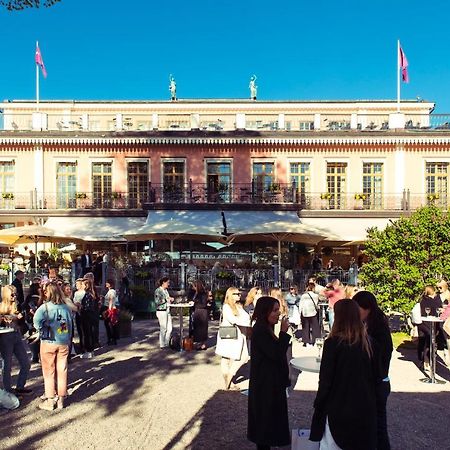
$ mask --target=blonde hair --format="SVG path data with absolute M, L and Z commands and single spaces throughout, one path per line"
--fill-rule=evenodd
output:
M 236 301 L 233 296 L 236 293 L 240 293 L 239 289 L 235 287 L 229 287 L 226 292 L 225 296 L 224 303 L 225 304 L 229 305 L 232 310 L 233 313 L 236 317 L 238 314 L 238 306 Z
M 425 286 L 424 293 L 425 296 L 434 297 L 436 293 L 434 286 L 430 285 L 426 285 L 428 286 Z
M 252 287 L 247 294 L 245 304 L 245 306 L 248 306 L 254 303 L 255 301 L 255 296 L 257 295 L 258 291 L 261 291 L 261 289 L 262 288 L 254 286 L 256 287 Z
M 278 300 L 280 305 L 280 316 L 287 316 L 288 314 L 288 308 L 287 303 L 282 293 L 281 289 L 277 288 L 271 288 L 269 292 L 269 296 L 274 298 Z
M 92 283 L 91 279 L 86 278 L 84 279 L 83 279 L 85 291 L 90 293 L 93 297 L 95 299 L 97 298 L 97 294 L 94 288 L 93 281 Z
M 52 282 L 52 283 L 47 284 L 44 289 L 46 301 L 53 302 L 51 303 L 58 304 L 65 304 L 63 295 L 62 290 L 57 284 Z M 49 295 L 46 294 L 49 293 Z
M 5 314 L 7 315 L 15 313 L 17 309 L 14 294 L 16 294 L 16 290 L 15 286 L 11 285 L 7 285 L 2 287 L 1 291 L 1 295 L 0 314 Z
M 345 298 L 348 299 L 354 298 L 353 297 L 358 290 L 356 286 L 352 284 L 347 284 L 344 289 Z

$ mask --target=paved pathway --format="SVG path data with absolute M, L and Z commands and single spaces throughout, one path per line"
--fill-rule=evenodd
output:
M 218 449 L 222 450 L 255 449 L 246 440 L 246 397 L 240 393 L 223 391 L 218 359 L 212 348 L 204 352 L 178 353 L 157 348 L 157 321 L 139 321 L 133 323 L 133 338 L 121 340 L 118 348 L 103 347 L 92 360 L 74 359 L 70 366 L 70 402 L 67 408 L 51 413 L 37 409 L 38 398 L 26 399 L 18 410 L 0 413 L 0 449 L 72 449 L 76 448 L 127 449 Z M 450 383 L 443 385 L 430 385 L 420 383 L 421 373 L 409 359 L 415 355 L 410 349 L 403 354 L 395 353 L 392 365 L 392 382 L 393 392 L 389 400 L 389 423 L 393 450 L 450 449 L 447 433 L 450 399 Z M 309 428 L 318 375 L 302 372 L 289 399 L 291 427 Z M 43 389 L 40 365 L 33 366 L 29 385 L 40 395 Z M 294 356 L 315 354 L 316 349 L 303 347 L 294 342 Z M 447 370 L 439 371 L 449 379 Z

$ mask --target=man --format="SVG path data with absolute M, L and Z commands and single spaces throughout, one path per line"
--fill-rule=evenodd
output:
M 16 304 L 18 311 L 22 312 L 23 311 L 24 303 L 25 298 L 24 297 L 23 285 L 22 281 L 23 281 L 25 275 L 23 271 L 21 270 L 17 270 L 14 275 L 15 275 L 15 279 L 13 280 L 12 284 L 16 289 Z
M 37 262 L 36 256 L 33 251 L 34 250 L 30 250 L 29 253 L 29 258 L 28 269 L 31 271 L 35 271 Z
M 81 260 L 82 273 L 83 277 L 86 273 L 92 272 L 92 259 L 89 248 L 88 250 L 87 248 L 84 255 L 82 255 Z

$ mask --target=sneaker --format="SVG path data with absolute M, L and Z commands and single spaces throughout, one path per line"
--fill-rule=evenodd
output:
M 66 397 L 58 397 L 56 405 L 57 410 L 58 409 L 62 409 L 64 408 L 65 398 Z
M 38 405 L 38 408 L 44 410 L 49 411 L 53 411 L 55 408 L 55 401 L 52 399 L 47 399 L 43 401 Z
M 87 352 L 86 354 L 86 358 L 89 359 L 93 358 L 93 352 Z
M 15 394 L 18 395 L 29 395 L 33 394 L 33 390 L 31 389 L 26 388 L 22 388 L 20 389 L 16 388 L 15 390 Z

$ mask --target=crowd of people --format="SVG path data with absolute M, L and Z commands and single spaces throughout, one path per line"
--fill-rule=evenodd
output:
M 76 280 L 75 290 L 64 280 L 35 277 L 25 298 L 22 282 L 24 273 L 20 270 L 15 273 L 14 283 L 1 287 L 0 324 L 3 328 L 0 340 L 0 351 L 3 362 L 3 390 L 18 397 L 33 394 L 32 390 L 26 387 L 26 383 L 31 365 L 28 356 L 24 337 L 28 340 L 29 346 L 32 353 L 32 363 L 41 363 L 45 391 L 38 408 L 51 411 L 57 408 L 63 408 L 67 392 L 67 376 L 69 360 L 72 354 L 79 353 L 81 358 L 92 358 L 94 349 L 99 348 L 99 321 L 103 318 L 109 345 L 116 345 L 118 336 L 118 322 L 119 302 L 113 279 L 105 281 L 105 295 L 100 295 L 94 281 L 94 274 L 87 272 L 84 277 Z M 15 390 L 12 386 L 11 369 L 13 355 L 17 359 L 19 370 Z M 75 328 L 78 334 L 78 345 L 74 345 Z

